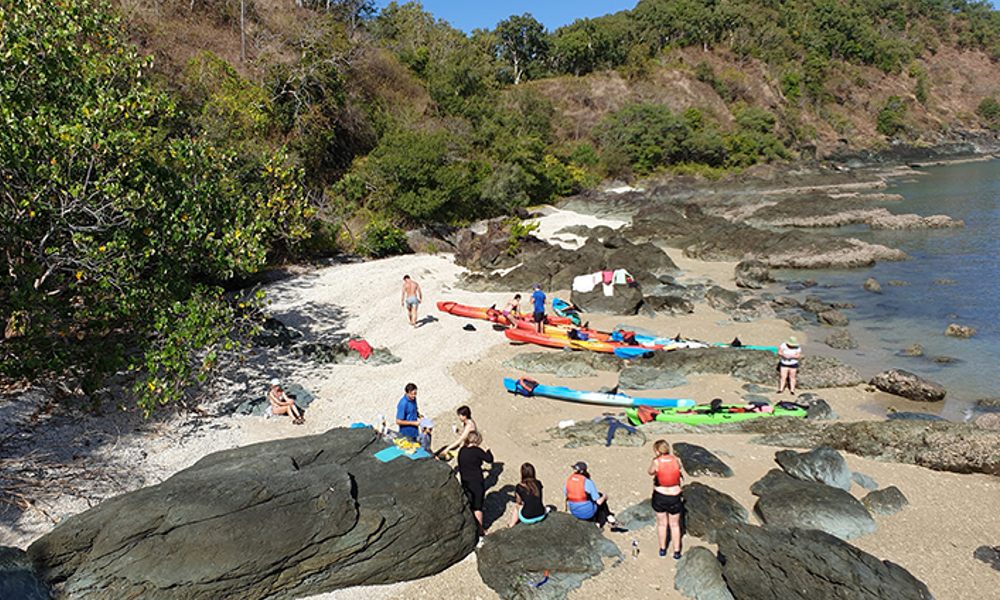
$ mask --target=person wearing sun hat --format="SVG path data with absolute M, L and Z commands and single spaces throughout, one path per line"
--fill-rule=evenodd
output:
M 567 480 L 564 489 L 568 511 L 575 517 L 582 520 L 594 522 L 600 529 L 606 522 L 614 527 L 617 522 L 608 505 L 607 496 L 599 492 L 588 471 L 588 467 L 585 462 L 579 461 L 571 466 L 573 472 Z
M 777 392 L 780 394 L 787 387 L 793 396 L 796 392 L 796 376 L 802 354 L 802 350 L 796 337 L 792 336 L 786 341 L 781 344 L 778 351 L 779 361 L 779 386 Z

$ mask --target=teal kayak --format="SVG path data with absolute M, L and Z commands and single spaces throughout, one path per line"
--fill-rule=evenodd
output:
M 612 393 L 576 390 L 562 386 L 550 386 L 538 384 L 529 380 L 520 380 L 512 378 L 504 378 L 504 386 L 508 392 L 526 396 L 537 396 L 566 401 L 607 406 L 626 407 L 650 406 L 656 408 L 694 407 L 695 403 L 694 399 L 666 398 L 639 398 L 620 393 Z M 529 389 L 522 382 L 528 382 L 536 384 Z

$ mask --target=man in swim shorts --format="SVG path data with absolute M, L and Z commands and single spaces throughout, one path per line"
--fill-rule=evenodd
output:
M 417 312 L 419 305 L 422 301 L 422 292 L 419 284 L 411 279 L 409 275 L 404 275 L 402 288 L 401 305 L 407 310 L 409 322 L 412 327 L 417 327 Z
M 538 333 L 544 333 L 546 295 L 541 289 L 541 285 L 536 283 L 533 287 L 533 293 L 531 298 L 533 305 L 533 320 L 536 325 L 536 329 Z

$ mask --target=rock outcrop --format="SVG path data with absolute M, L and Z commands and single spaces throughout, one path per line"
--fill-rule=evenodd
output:
M 719 553 L 723 559 L 723 575 L 736 600 L 815 600 L 823 598 L 850 598 L 854 600 L 931 600 L 932 596 L 926 586 L 903 568 L 889 561 L 883 561 L 833 536 L 814 529 L 793 529 L 739 525 L 720 532 Z
M 15 600 L 49 600 L 51 596 L 51 590 L 38 576 L 27 554 L 22 549 L 4 546 L 0 546 L 0 598 Z
M 773 469 L 751 486 L 751 492 L 759 498 L 754 507 L 754 512 L 764 524 L 775 525 L 788 528 L 818 529 L 842 539 L 849 539 L 874 532 L 877 525 L 862 504 L 846 491 L 816 482 L 798 480 L 777 469 Z
M 465 557 L 476 545 L 476 526 L 460 487 L 448 467 L 439 461 L 402 458 L 383 464 L 372 455 L 386 445 L 368 428 L 331 430 L 323 434 L 267 442 L 210 454 L 161 483 L 108 500 L 85 512 L 67 519 L 28 548 L 29 555 L 46 578 L 70 597 L 109 598 L 128 597 L 186 599 L 300 597 L 357 585 L 403 581 L 435 574 Z
M 751 259 L 739 261 L 734 270 L 735 283 L 738 287 L 752 289 L 761 289 L 774 280 L 770 276 L 769 268 L 762 261 Z
M 852 481 L 852 474 L 844 458 L 835 450 L 825 446 L 820 447 L 803 453 L 798 453 L 791 450 L 784 450 L 776 453 L 775 460 L 786 473 L 799 480 L 818 482 L 850 492 Z
M 674 352 L 658 353 L 638 364 L 628 365 L 621 373 L 619 383 L 625 389 L 662 389 L 661 380 L 702 373 L 725 374 L 744 381 L 761 384 L 774 384 L 776 359 L 774 354 L 768 351 L 733 348 L 704 348 Z M 799 388 L 806 389 L 837 387 L 851 387 L 864 382 L 855 369 L 834 358 L 819 356 L 808 356 L 803 359 L 798 378 Z
M 863 284 L 863 288 L 867 291 L 874 293 L 881 294 L 882 292 L 882 288 L 879 282 L 873 277 L 869 277 Z
M 552 598 L 565 598 L 567 592 L 578 587 L 587 579 L 600 573 L 604 567 L 603 558 L 622 560 L 622 556 L 614 543 L 604 537 L 592 523 L 581 521 L 566 513 L 552 513 L 542 522 L 531 525 L 518 524 L 514 527 L 498 531 L 486 537 L 483 547 L 477 551 L 477 566 L 483 581 L 503 599 Z M 544 587 L 532 588 L 525 579 L 540 581 L 546 571 L 549 578 Z
M 733 600 L 733 595 L 729 590 L 722 575 L 722 569 L 720 563 L 711 551 L 703 547 L 695 547 L 686 551 L 677 565 L 674 583 L 674 588 L 679 591 L 685 596 L 694 600 Z
M 860 346 L 847 329 L 837 329 L 825 338 L 824 343 L 831 348 L 848 350 L 851 349 L 856 349 Z
M 890 486 L 880 490 L 873 490 L 863 498 L 862 502 L 867 509 L 872 513 L 886 516 L 896 514 L 908 504 L 908 500 L 896 486 Z
M 643 302 L 643 295 L 641 290 L 638 286 L 613 285 L 613 295 L 606 296 L 600 286 L 591 292 L 585 293 L 572 290 L 571 295 L 571 303 L 578 307 L 582 312 L 591 313 L 604 313 L 616 315 L 636 315 Z
M 823 445 L 853 454 L 890 462 L 913 464 L 936 470 L 963 473 L 983 473 L 1000 476 L 1000 432 L 983 429 L 971 424 L 942 421 L 904 420 L 820 423 L 802 419 L 758 419 L 739 423 L 736 430 L 765 434 L 752 441 L 774 446 L 812 448 Z
M 624 361 L 610 354 L 591 352 L 549 352 L 540 352 L 521 353 L 504 362 L 504 366 L 528 373 L 539 373 L 552 374 L 558 377 L 587 377 L 595 375 L 599 371 L 609 371 L 618 372 L 624 367 Z
M 920 402 L 934 402 L 943 400 L 947 393 L 944 387 L 937 383 L 923 378 L 913 373 L 900 369 L 890 369 L 875 376 L 869 383 L 882 391 Z
M 686 473 L 693 476 L 733 477 L 733 470 L 709 450 L 697 445 L 679 442 L 672 445 L 673 452 L 680 458 Z
M 960 338 L 968 338 L 972 337 L 976 334 L 976 330 L 974 327 L 951 323 L 947 327 L 944 333 L 945 336 Z
M 716 541 L 718 531 L 726 529 L 734 525 L 748 522 L 749 515 L 747 510 L 737 501 L 729 495 L 697 482 L 691 482 L 682 488 L 685 501 L 684 523 L 686 532 L 711 543 Z

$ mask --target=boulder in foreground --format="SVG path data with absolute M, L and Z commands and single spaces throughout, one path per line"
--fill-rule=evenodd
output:
M 486 536 L 484 546 L 477 552 L 478 570 L 484 582 L 503 599 L 540 598 L 565 598 L 567 592 L 578 587 L 587 579 L 603 571 L 605 557 L 621 560 L 622 556 L 615 544 L 604 537 L 592 523 L 581 521 L 566 513 L 552 513 L 539 523 L 530 525 L 519 524 Z M 535 589 L 529 584 L 542 580 L 547 570 L 550 579 L 541 587 Z
M 211 454 L 161 483 L 113 498 L 65 521 L 31 545 L 28 552 L 37 568 L 69 597 L 169 599 L 262 598 L 296 598 L 356 585 L 397 582 L 436 574 L 469 554 L 476 544 L 476 527 L 460 487 L 447 465 L 435 460 L 412 461 L 404 456 L 383 464 L 372 455 L 386 445 L 368 428 L 330 430 L 324 434 L 267 442 Z
M 843 539 L 849 539 L 874 532 L 876 524 L 864 506 L 848 492 L 817 482 L 798 480 L 777 469 L 773 469 L 752 485 L 751 492 L 759 498 L 753 510 L 764 524 L 786 527 L 817 529 Z
M 723 567 L 723 575 L 736 600 L 814 600 L 829 598 L 840 598 L 856 600 L 929 600 L 933 598 L 926 586 L 903 568 L 889 561 L 883 561 L 833 536 L 814 529 L 787 529 L 768 526 L 759 527 L 743 524 L 719 532 L 719 553 Z

